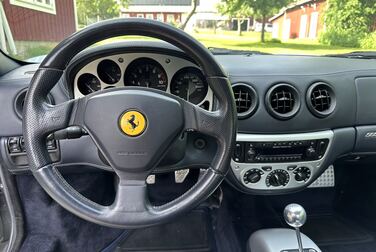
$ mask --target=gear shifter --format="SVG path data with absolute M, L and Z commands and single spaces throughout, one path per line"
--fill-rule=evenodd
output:
M 301 206 L 301 205 L 293 203 L 295 204 L 290 204 L 285 207 L 283 215 L 285 220 L 287 224 L 294 228 L 295 228 L 298 242 L 299 250 L 299 252 L 303 252 L 303 248 L 301 236 L 300 229 L 305 223 L 307 218 L 305 209 Z

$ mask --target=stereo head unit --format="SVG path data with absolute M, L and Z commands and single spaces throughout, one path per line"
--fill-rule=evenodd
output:
M 321 159 L 324 155 L 329 143 L 329 139 L 318 139 L 314 140 L 290 141 L 256 142 L 237 142 L 233 155 L 233 160 L 238 163 L 274 163 L 295 162 L 312 161 Z

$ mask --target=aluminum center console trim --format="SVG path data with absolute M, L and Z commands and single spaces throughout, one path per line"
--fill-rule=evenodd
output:
M 334 133 L 330 130 L 325 131 L 315 132 L 310 133 L 288 134 L 249 134 L 237 133 L 237 142 L 268 142 L 291 141 L 317 140 L 322 139 L 328 139 L 329 142 L 325 153 L 321 159 L 313 161 L 292 162 L 276 163 L 238 163 L 231 159 L 231 168 L 235 176 L 241 183 L 245 187 L 256 190 L 273 190 L 288 189 L 300 187 L 305 184 L 308 184 L 317 173 L 326 159 L 332 145 Z M 271 171 L 263 171 L 261 168 L 265 166 L 271 166 L 273 170 L 281 169 L 287 171 L 290 176 L 289 183 L 285 186 L 281 186 L 275 187 L 266 185 L 266 178 Z M 308 167 L 311 172 L 310 178 L 306 181 L 297 182 L 294 178 L 295 174 L 291 171 L 287 170 L 287 166 L 294 166 L 301 167 Z M 251 169 L 260 169 L 263 173 L 260 180 L 256 183 L 250 183 L 246 184 L 243 179 L 244 174 Z

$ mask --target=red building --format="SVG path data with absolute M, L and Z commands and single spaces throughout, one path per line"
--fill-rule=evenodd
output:
M 44 41 L 59 42 L 66 37 L 76 31 L 76 25 L 75 2 L 74 0 L 3 0 L 3 5 L 6 17 L 8 21 L 11 32 L 15 41 Z
M 158 20 L 163 22 L 172 23 L 181 23 L 185 17 L 188 12 L 192 9 L 192 0 L 131 0 L 127 8 L 123 8 L 121 11 L 121 17 L 134 17 L 152 19 Z
M 283 40 L 299 38 L 302 39 L 316 39 L 319 33 L 323 28 L 323 23 L 322 16 L 325 9 L 326 4 L 326 0 L 301 0 L 287 7 L 282 9 L 279 13 L 270 19 L 269 21 L 273 23 L 273 38 L 277 38 Z

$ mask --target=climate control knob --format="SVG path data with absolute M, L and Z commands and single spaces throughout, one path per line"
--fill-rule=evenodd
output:
M 264 173 L 264 172 L 258 169 L 252 169 L 250 170 L 249 170 L 244 174 L 243 179 L 245 184 L 252 183 L 252 184 L 256 183 L 260 181 L 261 177 Z
M 287 171 L 279 169 L 271 172 L 269 174 L 266 179 L 266 184 L 269 188 L 271 186 L 275 187 L 282 186 L 286 186 L 288 183 L 290 179 L 290 177 Z
M 311 174 L 311 172 L 309 168 L 307 167 L 301 167 L 297 168 L 294 172 L 295 176 L 295 180 L 299 182 L 300 182 L 304 181 L 305 182 L 310 178 Z

